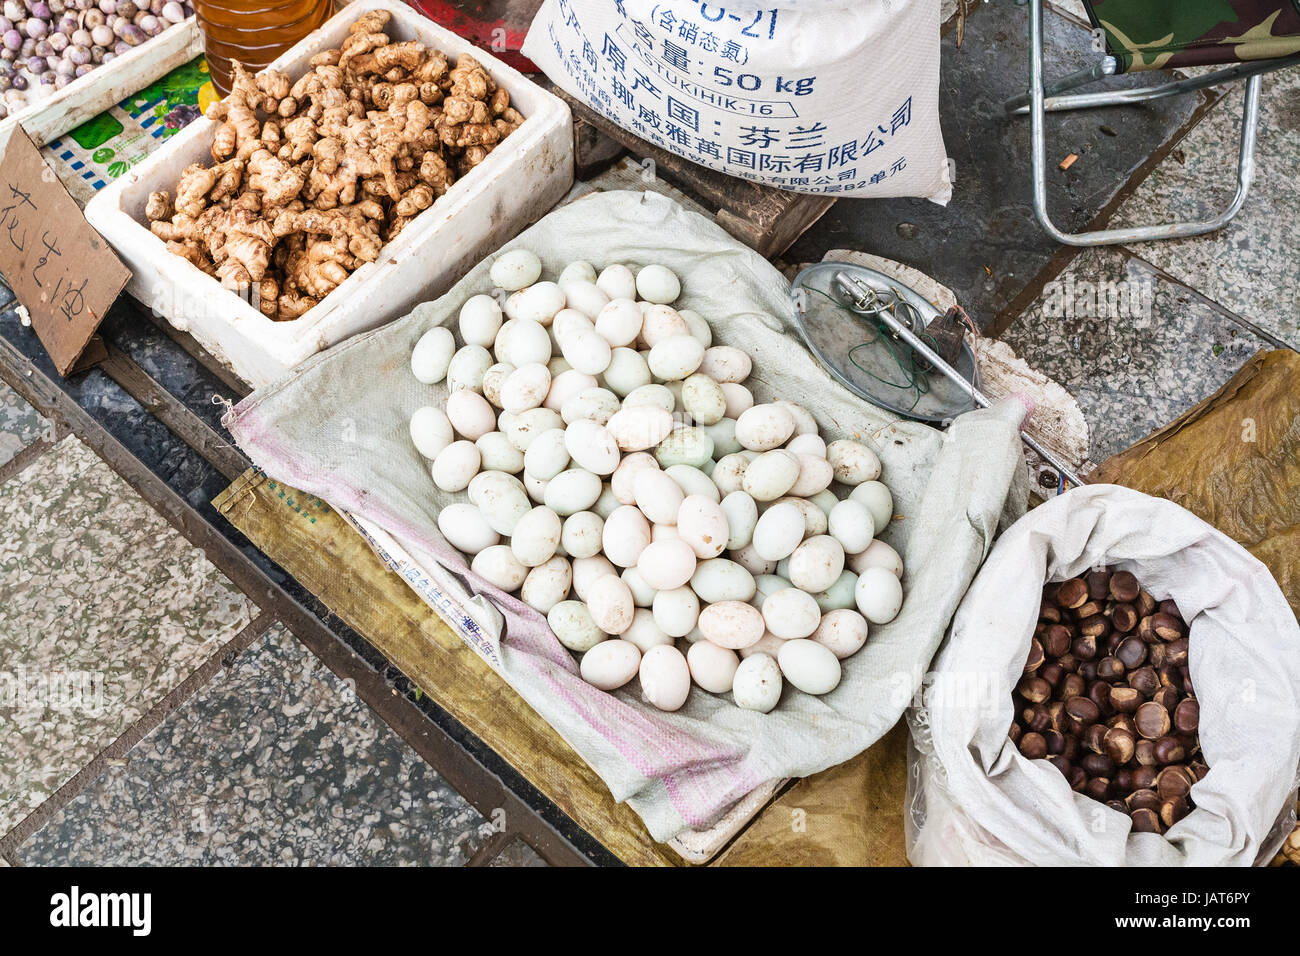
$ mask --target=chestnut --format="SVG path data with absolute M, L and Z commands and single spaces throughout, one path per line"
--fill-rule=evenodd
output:
M 1090 661 L 1098 656 L 1098 647 L 1096 635 L 1081 635 L 1072 642 L 1071 650 L 1073 655 L 1081 661 Z
M 1147 659 L 1147 645 L 1136 637 L 1130 637 L 1123 640 L 1118 647 L 1115 654 L 1124 667 L 1130 670 L 1140 667 Z
M 1079 578 L 1073 578 L 1061 583 L 1056 591 L 1055 598 L 1056 602 L 1060 607 L 1072 609 L 1079 607 L 1088 601 L 1089 597 L 1088 587 L 1085 581 Z
M 1128 685 L 1139 693 L 1143 698 L 1150 698 L 1160 686 L 1159 678 L 1154 668 L 1147 666 L 1143 666 L 1129 673 L 1126 678 Z
M 1086 693 L 1086 684 L 1084 678 L 1078 674 L 1071 673 L 1065 676 L 1058 688 L 1058 696 L 1063 700 L 1068 700 L 1072 697 L 1080 697 Z
M 1148 701 L 1140 705 L 1135 714 L 1135 724 L 1139 733 L 1143 737 L 1153 741 L 1167 734 L 1171 726 L 1168 710 L 1158 702 Z
M 1138 614 L 1133 605 L 1125 603 L 1115 604 L 1111 614 L 1111 621 L 1114 628 L 1120 633 L 1127 634 L 1135 630 L 1139 620 Z
M 1110 631 L 1110 622 L 1104 615 L 1098 612 L 1080 620 L 1079 631 L 1081 637 L 1101 638 Z
M 1154 613 L 1158 605 L 1153 596 L 1146 589 L 1140 589 L 1135 602 L 1135 605 L 1140 617 L 1148 616 Z
M 1032 639 L 1029 653 L 1028 653 L 1024 667 L 1024 673 L 1029 674 L 1034 674 L 1045 662 L 1045 655 L 1043 646 L 1038 639 Z
M 1131 602 L 1137 599 L 1141 590 L 1140 586 L 1135 576 L 1130 572 L 1121 570 L 1113 573 L 1109 581 L 1109 593 L 1118 602 Z
M 1122 767 L 1127 764 L 1134 758 L 1135 750 L 1135 739 L 1127 730 L 1120 728 L 1112 728 L 1106 732 L 1103 741 L 1106 755 L 1117 765 Z
M 1089 796 L 1098 801 L 1105 801 L 1109 795 L 1110 787 L 1110 780 L 1105 777 L 1093 777 L 1088 779 L 1084 792 Z
M 1097 678 L 1106 681 L 1113 681 L 1122 678 L 1126 672 L 1125 666 L 1117 657 L 1107 656 L 1097 661 Z
M 1140 766 L 1147 767 L 1153 767 L 1157 766 L 1159 762 L 1156 758 L 1154 742 L 1146 739 L 1138 739 L 1135 743 L 1135 759 Z
M 1171 736 L 1164 736 L 1154 742 L 1156 759 L 1159 764 L 1172 764 L 1181 763 L 1187 756 L 1186 750 L 1179 740 Z
M 1168 642 L 1175 641 L 1184 636 L 1185 630 L 1183 623 L 1171 615 L 1158 611 L 1151 619 L 1151 626 L 1156 635 L 1162 640 Z
M 1134 832 L 1146 832 L 1160 834 L 1164 832 L 1158 813 L 1153 809 L 1143 808 L 1131 812 L 1132 828 Z
M 1102 753 L 1087 753 L 1080 759 L 1080 766 L 1092 777 L 1104 777 L 1109 779 L 1116 770 L 1115 762 L 1109 757 Z
M 1019 750 L 1027 759 L 1040 759 L 1047 756 L 1047 746 L 1046 741 L 1040 733 L 1031 732 L 1023 735 L 1019 742 Z
M 1017 685 L 1017 692 L 1026 700 L 1032 703 L 1039 704 L 1051 699 L 1052 687 L 1047 681 L 1039 677 L 1031 676 L 1022 678 Z
M 1173 641 L 1168 644 L 1168 655 L 1167 659 L 1170 664 L 1178 667 L 1182 667 L 1188 664 L 1189 652 L 1189 643 L 1187 638 L 1183 637 Z
M 1050 727 L 1050 717 L 1045 707 L 1041 704 L 1034 703 L 1022 711 L 1022 722 L 1026 730 L 1039 734 Z
M 1158 770 L 1152 766 L 1139 765 L 1133 769 L 1133 784 L 1134 790 L 1149 789 L 1154 788 L 1156 778 L 1158 774 Z M 1145 741 L 1139 741 L 1139 743 L 1150 743 Z
M 1058 658 L 1069 652 L 1073 636 L 1067 628 L 1058 623 L 1048 627 L 1042 638 L 1043 651 L 1050 657 Z
M 1177 705 L 1174 711 L 1172 720 L 1175 728 L 1181 733 L 1189 734 L 1197 732 L 1199 725 L 1199 702 L 1193 698 L 1186 698 Z
M 1109 700 L 1112 707 L 1120 713 L 1133 714 L 1138 710 L 1143 702 L 1141 694 L 1132 687 L 1122 686 L 1112 686 L 1109 692 Z
M 1154 790 L 1143 788 L 1137 788 L 1127 797 L 1126 802 L 1130 810 L 1145 809 L 1158 809 L 1161 803 L 1159 796 Z
M 1160 771 L 1156 780 L 1156 789 L 1163 801 L 1173 797 L 1186 797 L 1195 781 L 1195 776 L 1183 765 L 1169 765 Z
M 1101 724 L 1093 724 L 1086 728 L 1080 739 L 1084 747 L 1095 753 L 1105 753 L 1104 739 L 1109 729 Z
M 1187 816 L 1190 811 L 1187 800 L 1183 797 L 1176 796 L 1163 801 L 1159 811 L 1161 822 L 1167 827 L 1171 827 Z

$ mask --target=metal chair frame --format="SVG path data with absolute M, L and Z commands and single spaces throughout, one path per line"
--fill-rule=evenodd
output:
M 1045 230 L 1057 241 L 1070 246 L 1096 246 L 1173 239 L 1205 234 L 1222 228 L 1241 211 L 1254 177 L 1261 80 L 1263 74 L 1300 63 L 1300 54 L 1278 59 L 1239 64 L 1198 77 L 1134 89 L 1067 95 L 1066 91 L 1117 74 L 1118 60 L 1108 55 L 1094 65 L 1045 85 L 1042 13 L 1043 0 L 1028 0 L 1030 19 L 1030 91 L 1008 100 L 1004 106 L 1009 115 L 1029 114 L 1031 122 L 1031 158 L 1035 215 Z M 1209 220 L 1070 233 L 1053 224 L 1047 208 L 1047 171 L 1045 129 L 1046 113 L 1145 102 L 1245 79 L 1245 99 L 1241 130 L 1236 194 L 1225 211 Z

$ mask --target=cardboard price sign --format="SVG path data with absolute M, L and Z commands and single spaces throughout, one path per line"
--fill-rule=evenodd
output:
M 21 127 L 17 126 L 4 145 L 0 166 L 0 273 L 31 316 L 32 326 L 62 376 L 75 369 L 106 312 L 130 278 L 130 272 L 85 219 L 82 212 Z

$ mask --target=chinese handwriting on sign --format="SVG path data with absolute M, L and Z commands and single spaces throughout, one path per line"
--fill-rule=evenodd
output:
M 85 308 L 84 292 L 90 278 L 84 276 L 79 283 L 67 274 L 72 265 L 63 261 L 63 250 L 59 248 L 60 237 L 48 229 L 42 229 L 36 248 L 40 250 L 40 254 L 30 272 L 30 278 L 41 291 L 43 300 L 52 304 L 65 319 L 70 322 L 81 315 Z M 41 211 L 29 191 L 24 191 L 18 184 L 6 183 L 6 205 L 0 209 L 0 223 L 13 249 L 20 253 L 26 252 L 30 233 L 35 233 L 30 224 L 38 221 Z

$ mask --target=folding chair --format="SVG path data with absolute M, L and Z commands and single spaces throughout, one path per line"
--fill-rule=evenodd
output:
M 1262 74 L 1300 63 L 1300 0 L 1084 0 L 1097 37 L 1104 38 L 1106 55 L 1092 65 L 1053 83 L 1044 84 L 1042 0 L 1030 0 L 1030 90 L 1004 104 L 1009 115 L 1030 114 L 1032 171 L 1035 213 L 1043 228 L 1060 243 L 1076 246 L 1093 246 L 1187 237 L 1215 231 L 1228 223 L 1242 208 L 1254 176 L 1254 155 Z M 1047 208 L 1045 114 L 1049 112 L 1138 103 L 1188 92 L 1235 80 L 1245 80 L 1245 101 L 1241 131 L 1236 195 L 1226 210 L 1214 219 L 1076 233 L 1064 232 L 1051 221 Z M 1236 65 L 1190 79 L 1134 89 L 1068 95 L 1064 92 L 1120 73 L 1227 64 Z

